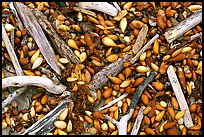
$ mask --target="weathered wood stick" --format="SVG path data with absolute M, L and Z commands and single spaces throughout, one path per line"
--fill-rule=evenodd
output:
M 132 54 L 128 55 L 130 54 L 125 54 L 125 57 L 123 58 L 119 58 L 116 62 L 112 63 L 107 66 L 105 66 L 102 70 L 95 74 L 93 78 L 92 77 L 92 81 L 89 84 L 89 88 L 94 91 L 95 91 L 100 88 L 107 83 L 108 79 L 107 75 L 108 76 L 115 76 L 125 67 L 122 65 L 132 57 Z
M 202 21 L 202 10 L 197 12 L 196 12 L 187 18 L 186 19 L 175 26 L 171 28 L 171 29 L 166 32 L 165 33 L 164 35 L 168 43 L 171 43 L 172 42 L 183 35 L 183 34 L 189 30 L 194 27 Z
M 128 114 L 125 115 L 121 117 L 120 121 L 119 122 L 117 121 L 113 118 L 107 115 L 104 115 L 104 117 L 117 126 L 119 133 L 117 134 L 122 135 L 127 135 L 127 126 L 128 122 L 127 124 L 128 121 L 132 116 L 134 112 L 134 109 L 131 109 Z
M 14 76 L 12 77 L 7 77 L 3 79 L 2 80 L 2 89 L 12 86 L 15 87 L 19 87 L 26 86 L 30 85 L 37 86 L 45 88 L 48 92 L 50 92 L 54 94 L 60 94 L 66 90 L 66 86 L 62 85 L 63 84 L 57 85 L 53 82 L 53 81 L 48 78 L 37 76 Z
M 8 37 L 5 29 L 2 23 L 2 39 L 4 42 L 7 50 L 12 62 L 16 72 L 16 74 L 20 76 L 21 74 L 21 76 L 24 75 L 24 74 L 20 65 L 17 58 L 14 50 Z
M 119 135 L 127 135 L 127 124 L 128 120 L 132 117 L 133 114 L 138 101 L 139 101 L 141 95 L 143 91 L 147 86 L 149 83 L 153 81 L 157 74 L 157 72 L 151 72 L 147 78 L 142 82 L 134 93 L 133 96 L 133 98 L 128 111 L 128 112 L 129 113 L 124 116 L 122 116 L 119 122 L 117 121 L 113 118 L 107 115 L 104 115 L 105 118 L 109 120 L 114 124 L 116 124 L 117 127 L 119 132 Z
M 57 119 L 60 114 L 64 109 L 65 108 L 66 108 L 71 100 L 69 99 L 67 99 L 60 104 L 54 109 L 47 114 L 41 119 L 34 124 L 22 133 L 21 135 L 48 135 L 46 134 L 50 132 L 50 131 L 54 129 L 54 125 L 53 122 Z
M 75 5 L 77 5 L 77 7 L 86 9 L 90 9 L 99 11 L 107 14 L 111 16 L 116 16 L 118 12 L 116 8 L 112 5 L 107 2 L 79 2 Z
M 130 135 L 137 135 L 138 132 L 142 121 L 144 116 L 143 113 L 146 107 L 144 106 L 142 106 L 139 111 L 136 119 L 134 124 Z
M 152 39 L 147 42 L 149 43 L 145 43 L 147 44 L 140 50 L 138 50 L 136 54 L 131 61 L 131 64 L 134 64 L 138 59 L 141 54 L 152 44 L 155 40 L 159 38 L 159 36 L 157 33 Z
M 124 98 L 128 96 L 128 93 L 124 93 L 124 94 L 117 98 L 111 101 L 106 105 L 100 108 L 99 107 L 99 111 L 101 111 L 113 105 L 118 102 Z
M 135 109 L 136 106 L 138 101 L 139 101 L 141 95 L 145 89 L 148 85 L 150 83 L 153 81 L 157 74 L 157 72 L 150 72 L 150 73 L 146 79 L 139 85 L 137 89 L 134 93 L 133 96 L 129 109 Z
M 148 26 L 146 24 L 144 25 L 143 26 L 138 35 L 135 43 L 132 47 L 132 50 L 134 54 L 138 53 L 138 52 L 141 48 L 143 45 L 145 39 L 147 35 L 148 30 Z
M 61 75 L 61 71 L 57 65 L 57 59 L 56 59 L 54 51 L 47 39 L 42 29 L 36 19 L 31 10 L 23 4 L 19 2 L 15 2 L 14 5 L 16 8 L 25 26 L 29 32 L 32 37 L 33 37 L 39 48 L 42 54 L 47 62 L 54 71 L 59 75 Z
M 188 105 L 186 101 L 183 93 L 179 82 L 173 67 L 174 66 L 170 65 L 167 70 L 167 72 L 171 85 L 176 97 L 179 104 L 181 110 L 186 110 L 183 119 L 184 117 L 184 123 L 187 128 L 191 128 L 194 125 L 192 120 L 191 115 L 189 110 Z
M 51 42 L 54 47 L 62 57 L 69 59 L 70 61 L 76 64 L 80 64 L 80 61 L 78 57 L 74 54 L 72 50 L 67 44 L 59 35 L 60 34 L 57 34 L 56 30 L 52 27 L 49 21 L 48 21 L 46 16 L 41 13 L 41 12 L 36 9 L 35 9 L 32 11 L 34 15 L 38 21 L 42 28 L 46 33 L 48 36 Z
M 6 106 L 10 104 L 12 100 L 13 100 L 17 97 L 27 89 L 27 87 L 23 87 L 21 88 L 20 88 L 16 90 L 11 94 L 9 94 L 9 95 L 4 101 L 3 99 L 2 105 L 2 109 Z

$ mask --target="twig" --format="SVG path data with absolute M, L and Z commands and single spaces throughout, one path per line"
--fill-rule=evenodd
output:
M 38 21 L 42 28 L 46 33 L 48 36 L 51 42 L 54 47 L 62 57 L 66 58 L 76 64 L 80 64 L 80 61 L 78 57 L 73 53 L 72 49 L 68 46 L 67 47 L 67 43 L 57 34 L 56 30 L 52 27 L 50 23 L 44 15 L 36 9 L 35 9 L 32 11 L 34 15 Z
M 23 87 L 21 88 L 20 88 L 16 90 L 11 94 L 9 94 L 9 95 L 2 103 L 2 108 L 3 108 L 11 103 L 11 101 L 15 99 L 17 97 L 27 89 L 27 87 Z
M 134 109 L 131 109 L 128 114 L 125 115 L 121 117 L 120 121 L 119 122 L 117 121 L 113 118 L 107 115 L 104 115 L 104 117 L 117 126 L 119 133 L 119 135 L 127 135 L 127 123 L 128 121 L 132 116 L 134 112 Z
M 134 64 L 142 53 L 154 42 L 158 37 L 159 39 L 159 35 L 157 33 L 143 48 L 139 51 L 131 61 L 131 64 Z
M 142 121 L 143 119 L 143 115 L 144 117 L 143 113 L 146 107 L 144 106 L 142 106 L 139 111 L 136 119 L 134 124 L 130 135 L 137 135 L 138 132 Z
M 23 27 L 23 23 L 22 23 L 20 18 L 19 17 L 17 12 L 13 4 L 13 2 L 11 2 L 10 1 L 9 6 L 11 10 L 14 15 L 15 18 L 18 23 L 18 26 L 21 31 L 23 31 L 21 30 L 25 27 Z M 27 34 L 22 37 L 21 45 L 26 45 L 26 44 L 28 40 L 28 35 Z
M 151 72 L 145 80 L 138 86 L 137 91 L 134 92 L 133 96 L 132 101 L 129 108 L 128 114 L 127 114 L 124 116 L 122 116 L 119 122 L 112 118 L 112 117 L 105 115 L 104 116 L 105 118 L 109 120 L 114 124 L 116 124 L 117 127 L 119 132 L 119 135 L 126 135 L 127 133 L 127 124 L 128 120 L 132 117 L 132 113 L 133 114 L 138 101 L 139 101 L 141 95 L 143 91 L 147 86 L 149 83 L 153 81 L 157 74 L 157 72 Z
M 170 65 L 167 70 L 167 72 L 170 82 L 172 86 L 172 88 L 178 101 L 179 105 L 181 110 L 186 110 L 183 119 L 184 117 L 184 123 L 187 128 L 191 128 L 194 124 L 193 123 L 189 109 L 183 93 L 177 77 L 173 67 L 174 66 Z
M 34 124 L 22 133 L 21 135 L 45 135 L 50 132 L 50 131 L 54 129 L 54 125 L 53 123 L 58 117 L 63 110 L 63 109 L 67 107 L 69 102 L 72 100 L 69 99 L 67 99 L 60 104 L 54 109 L 47 114 L 41 119 Z
M 15 33 L 14 35 L 14 30 L 11 30 L 10 35 L 10 39 L 12 47 L 14 48 L 14 37 Z
M 58 62 L 55 56 L 55 53 L 53 49 L 47 39 L 42 29 L 36 19 L 31 10 L 23 4 L 19 2 L 15 2 L 14 5 L 16 8 L 21 18 L 22 19 L 25 26 L 29 32 L 32 37 L 33 37 L 39 48 L 42 54 L 47 62 L 54 71 L 59 75 L 61 75 L 61 71 L 57 65 L 57 61 Z
M 124 94 L 117 98 L 111 101 L 106 105 L 100 108 L 99 107 L 99 111 L 101 111 L 113 105 L 124 98 L 128 96 L 128 93 L 124 93 Z
M 89 84 L 88 87 L 89 85 L 90 90 L 95 91 L 97 90 L 107 83 L 108 79 L 109 80 L 107 76 L 115 76 L 125 67 L 122 65 L 132 57 L 132 55 L 127 54 L 126 53 L 124 58 L 119 58 L 116 62 L 112 63 L 107 66 L 106 66 L 100 71 L 93 76 L 92 80 Z
M 84 9 L 77 7 L 73 7 L 73 10 L 82 12 L 83 13 L 94 17 L 97 18 L 96 14 L 94 12 Z
M 116 8 L 112 5 L 107 2 L 78 2 L 77 5 L 77 7 L 84 9 L 90 9 L 99 11 L 107 14 L 111 16 L 116 16 L 118 12 Z
M 130 109 L 135 109 L 136 106 L 138 101 L 139 101 L 141 95 L 143 91 L 148 85 L 150 83 L 153 81 L 157 74 L 157 72 L 150 72 L 150 73 L 146 79 L 140 84 L 135 92 L 134 92 L 131 104 L 129 108 Z
M 66 86 L 65 86 L 61 84 L 60 85 L 56 85 L 53 81 L 48 78 L 37 76 L 15 76 L 11 77 L 7 77 L 3 79 L 2 80 L 2 88 L 6 88 L 11 86 L 18 87 L 26 86 L 30 85 L 42 87 L 44 88 L 49 92 L 56 94 L 60 94 L 66 90 Z
M 132 47 L 133 51 L 134 54 L 138 53 L 138 52 L 141 48 L 143 45 L 145 39 L 147 35 L 148 30 L 148 26 L 146 24 L 144 25 L 143 26 L 138 35 L 135 43 Z
M 2 38 L 6 46 L 6 48 L 10 57 L 14 67 L 17 75 L 24 75 L 24 74 L 19 63 L 17 58 L 15 54 L 15 51 L 14 51 L 10 41 L 8 37 L 4 27 L 2 23 Z
M 121 10 L 121 9 L 119 5 L 118 6 L 117 2 L 113 2 L 113 4 L 118 11 L 119 13 Z
M 194 27 L 202 21 L 202 11 L 197 11 L 199 12 L 196 12 L 189 17 L 187 18 L 186 19 L 175 26 L 171 28 L 171 29 L 166 32 L 165 33 L 164 35 L 168 43 L 171 43 L 172 42 L 183 35 L 183 34 L 189 30 Z

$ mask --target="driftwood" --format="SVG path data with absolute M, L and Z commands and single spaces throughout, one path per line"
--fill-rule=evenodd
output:
M 138 35 L 135 43 L 132 47 L 133 51 L 134 54 L 138 53 L 138 52 L 141 48 L 143 45 L 145 39 L 147 35 L 148 30 L 148 26 L 146 24 L 144 25 L 143 26 Z
M 143 113 L 146 107 L 144 106 L 142 106 L 139 111 L 136 119 L 134 124 L 130 135 L 137 135 L 138 132 L 142 121 L 143 119 L 144 114 Z
M 46 135 L 52 130 L 55 128 L 53 122 L 57 119 L 60 114 L 68 105 L 71 100 L 69 99 L 67 99 L 60 104 L 54 109 L 47 114 L 41 119 L 34 124 L 23 132 L 21 135 Z
M 124 93 L 124 94 L 117 98 L 111 101 L 106 105 L 100 108 L 99 107 L 99 111 L 101 111 L 113 105 L 118 102 L 124 98 L 128 96 L 128 93 Z
M 24 74 L 19 63 L 14 50 L 8 37 L 5 29 L 2 23 L 2 39 L 4 42 L 6 46 L 6 48 L 13 64 L 15 70 L 17 75 L 21 76 L 24 75 Z
M 118 12 L 116 8 L 112 5 L 107 2 L 79 2 L 75 5 L 77 5 L 77 7 L 84 9 L 90 9 L 99 11 L 107 14 L 111 16 L 116 16 Z
M 48 92 L 50 92 L 54 94 L 60 94 L 66 90 L 66 86 L 62 85 L 63 84 L 57 85 L 53 82 L 53 81 L 48 78 L 37 76 L 12 76 L 14 77 L 9 77 L 2 79 L 2 87 L 3 89 L 11 86 L 16 87 L 28 86 L 29 85 L 37 86 L 45 88 Z
M 107 115 L 104 115 L 105 118 L 109 120 L 114 124 L 116 124 L 117 127 L 119 132 L 119 135 L 127 135 L 127 125 L 128 121 L 132 116 L 133 114 L 138 101 L 139 101 L 140 97 L 142 93 L 149 83 L 153 81 L 157 74 L 157 72 L 150 72 L 150 73 L 146 79 L 140 84 L 135 92 L 134 92 L 132 101 L 129 108 L 128 112 L 129 113 L 124 116 L 122 116 L 119 122 L 117 121 L 113 118 Z
M 56 30 L 52 27 L 50 23 L 47 19 L 46 16 L 44 16 L 41 12 L 36 9 L 35 9 L 32 11 L 34 15 L 38 21 L 42 28 L 46 33 L 48 36 L 51 42 L 54 47 L 62 57 L 69 59 L 71 61 L 76 64 L 80 64 L 80 61 L 78 57 L 74 54 L 72 50 L 67 44 L 59 35 L 60 34 L 57 34 Z
M 23 28 L 23 23 L 21 21 L 21 19 L 20 19 L 16 10 L 13 3 L 15 2 L 11 2 L 10 1 L 9 6 L 11 10 L 14 15 L 15 18 L 18 23 L 18 26 L 21 31 L 22 31 L 24 27 Z M 27 34 L 23 36 L 22 37 L 21 45 L 26 45 L 28 40 L 28 35 Z
M 185 113 L 183 119 L 184 117 L 184 123 L 187 128 L 191 128 L 193 126 L 193 122 L 191 116 L 188 106 L 188 105 L 186 101 L 183 93 L 179 82 L 173 67 L 174 66 L 170 65 L 167 70 L 167 72 L 171 85 L 177 99 L 181 110 L 185 110 Z
M 131 64 L 134 64 L 138 59 L 143 52 L 152 44 L 155 40 L 159 38 L 159 36 L 157 33 L 152 39 L 148 41 L 144 47 L 140 50 L 137 50 L 137 54 L 135 55 L 131 61 Z M 141 48 L 141 47 L 140 46 L 140 48 Z
M 186 19 L 175 26 L 171 28 L 171 29 L 166 32 L 165 33 L 164 35 L 168 43 L 171 43 L 172 42 L 183 35 L 183 34 L 189 30 L 194 27 L 202 21 L 202 10 L 197 12 L 196 12 L 189 17 L 187 18 Z
M 46 37 L 42 29 L 36 19 L 31 10 L 23 4 L 19 2 L 15 2 L 14 5 L 16 8 L 26 28 L 29 32 L 32 37 L 33 37 L 39 48 L 42 54 L 47 62 L 54 71 L 59 75 L 61 75 L 61 71 L 57 65 L 57 59 L 56 59 L 54 51 Z

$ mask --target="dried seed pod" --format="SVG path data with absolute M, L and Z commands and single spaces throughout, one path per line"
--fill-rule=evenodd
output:
M 147 115 L 145 114 L 147 114 L 151 111 L 152 107 L 151 106 L 147 106 L 144 111 L 143 114 Z
M 112 54 L 110 55 L 105 59 L 109 62 L 116 62 L 118 60 L 119 56 L 116 54 Z
M 150 126 L 151 121 L 150 120 L 145 114 L 144 119 L 144 121 L 146 125 Z
M 175 119 L 178 120 L 184 116 L 185 112 L 185 110 L 183 110 L 179 111 L 175 116 Z
M 111 130 L 115 130 L 116 128 L 114 124 L 108 120 L 108 125 Z
M 107 123 L 103 123 L 102 125 L 101 123 L 101 129 L 104 131 L 108 130 L 108 126 Z
M 93 113 L 93 117 L 100 119 L 105 119 L 105 118 L 102 113 L 98 111 L 94 111 Z
M 159 68 L 156 64 L 152 63 L 151 62 L 151 66 L 154 70 L 154 71 L 158 72 L 159 70 Z
M 125 17 L 123 18 L 121 19 L 123 20 L 121 20 L 119 25 L 122 32 L 124 33 L 127 27 L 127 18 Z
M 16 29 L 15 28 L 13 25 L 6 23 L 8 24 L 4 24 L 6 25 L 4 26 L 6 31 L 9 32 Z
M 134 20 L 131 22 L 131 26 L 132 25 L 134 29 L 141 29 L 143 27 L 144 23 L 140 21 L 136 20 Z
M 163 20 L 161 16 L 157 15 L 157 17 L 156 18 L 158 27 L 162 29 L 163 30 L 164 30 L 166 25 Z
M 164 130 L 169 129 L 175 126 L 177 124 L 174 122 L 167 122 L 166 125 L 165 123 L 163 128 L 166 129 Z
M 163 90 L 164 86 L 161 82 L 152 82 L 152 84 L 155 88 L 157 90 Z
M 79 49 L 76 43 L 73 39 L 68 39 L 67 43 L 69 47 L 70 46 L 72 48 L 79 50 L 77 49 Z
M 164 101 L 160 101 L 160 105 L 165 108 L 166 106 L 167 108 L 167 103 Z
M 117 47 L 116 43 L 110 38 L 109 37 L 106 37 L 102 38 L 102 43 L 106 46 Z
M 102 95 L 103 95 L 103 97 L 107 99 L 108 98 L 111 96 L 112 92 L 112 88 L 109 88 L 105 90 Z
M 148 127 L 144 129 L 145 133 L 149 135 L 156 135 L 156 134 L 153 129 L 152 129 Z
M 142 94 L 141 97 L 142 102 L 146 105 L 149 103 L 149 99 L 146 94 Z
M 190 111 L 191 113 L 195 113 L 197 109 L 196 103 L 193 103 L 190 107 Z
M 94 103 L 94 100 L 91 96 L 87 95 L 88 100 L 90 103 Z
M 137 78 L 134 83 L 134 86 L 137 87 L 138 86 L 144 81 L 145 77 L 139 77 L 141 78 Z
M 179 106 L 177 101 L 175 97 L 172 97 L 171 99 L 171 103 L 174 108 L 178 110 L 178 108 Z
M 63 121 L 64 120 L 65 120 L 68 114 L 68 107 L 66 108 L 61 112 L 59 116 L 59 120 Z
M 179 135 L 179 134 L 177 130 L 173 128 L 166 130 L 166 135 Z
M 168 112 L 172 119 L 173 121 L 175 117 L 175 111 L 173 109 L 173 107 L 172 109 L 169 105 L 167 108 L 167 112 Z
M 42 11 L 44 7 L 44 5 L 42 1 L 37 7 L 37 10 Z
M 44 106 L 40 105 L 36 107 L 35 111 L 38 113 L 41 111 L 42 111 L 43 107 Z
M 29 62 L 33 64 L 35 60 L 39 57 L 40 53 L 40 50 L 37 50 L 32 56 L 30 60 L 31 61 Z
M 62 130 L 58 128 L 57 131 L 59 136 L 60 135 L 67 135 L 67 133 Z
M 118 107 L 113 106 L 109 108 L 109 111 L 112 112 L 116 111 L 118 108 Z
M 88 128 L 88 133 L 90 133 L 92 135 L 96 135 L 98 131 L 97 130 L 96 128 Z
M 147 53 L 146 55 L 146 52 L 145 52 L 141 54 L 139 58 L 140 61 L 145 61 Z
M 63 121 L 58 121 L 60 120 L 54 122 L 54 126 L 59 129 L 63 129 L 62 130 L 66 128 L 67 127 L 67 123 Z
M 90 117 L 85 115 L 84 118 L 87 123 L 92 124 L 93 122 L 92 118 L 90 118 Z
M 2 129 L 3 129 L 7 128 L 7 124 L 8 125 L 6 121 L 4 120 L 2 120 Z
M 69 120 L 67 126 L 66 130 L 67 132 L 71 132 L 72 130 L 72 124 L 71 120 Z
M 48 96 L 49 98 L 48 94 L 45 94 L 41 99 L 41 104 L 45 105 L 48 101 Z
M 124 102 L 122 107 L 122 111 L 124 115 L 126 113 L 128 108 L 128 104 L 125 102 Z
M 118 85 L 122 83 L 122 80 L 117 77 L 108 76 L 108 77 L 113 83 Z
M 94 127 L 99 131 L 97 132 L 101 132 L 101 127 L 100 123 L 96 118 L 94 121 Z
M 156 55 L 160 54 L 159 53 L 159 43 L 158 39 L 156 39 L 153 46 L 153 53 Z
M 2 8 L 7 9 L 9 8 L 9 4 L 6 2 L 2 2 Z
M 121 88 L 125 88 L 129 86 L 131 81 L 130 80 L 127 80 L 123 81 L 120 85 Z
M 131 70 L 128 66 L 128 68 L 125 68 L 124 73 L 124 74 L 127 79 L 131 74 L 132 72 L 132 68 Z
M 151 70 L 150 69 L 149 67 L 141 66 L 137 66 L 136 69 L 137 72 L 140 73 L 145 73 Z
M 161 121 L 165 113 L 165 110 L 164 110 L 158 114 L 155 118 L 155 120 L 159 122 L 160 121 Z
M 80 55 L 80 61 L 83 62 L 87 59 L 87 55 L 86 52 L 82 52 Z

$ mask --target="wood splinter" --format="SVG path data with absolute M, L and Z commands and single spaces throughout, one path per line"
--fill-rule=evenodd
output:
M 117 126 L 119 133 L 119 135 L 127 135 L 127 125 L 128 121 L 132 116 L 133 114 L 138 101 L 139 101 L 140 97 L 144 90 L 147 86 L 149 83 L 153 81 L 157 74 L 157 72 L 150 72 L 150 73 L 146 79 L 139 85 L 137 89 L 134 93 L 132 101 L 129 108 L 128 114 L 125 115 L 121 117 L 120 121 L 119 122 L 117 121 L 113 118 L 107 115 L 104 115 L 104 117 Z
M 181 110 L 186 110 L 183 119 L 184 117 L 184 123 L 187 128 L 189 128 L 193 127 L 194 124 L 193 123 L 190 112 L 188 106 L 187 102 L 186 101 L 183 93 L 179 82 L 173 67 L 174 66 L 170 65 L 167 70 L 167 72 L 171 85 L 176 97 L 179 104 Z
M 189 17 L 184 20 L 175 26 L 171 28 L 171 29 L 166 32 L 165 33 L 164 35 L 168 43 L 171 43 L 172 42 L 183 35 L 186 32 L 194 27 L 202 21 L 202 10 L 197 12 L 196 12 Z
M 48 92 L 55 94 L 60 94 L 66 90 L 66 86 L 62 85 L 63 84 L 57 85 L 53 82 L 53 81 L 48 78 L 37 76 L 15 76 L 11 77 L 7 77 L 3 79 L 2 80 L 2 89 L 12 86 L 15 87 L 29 86 L 30 85 L 37 86 L 45 88 Z

